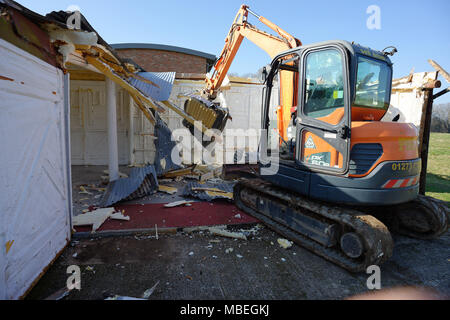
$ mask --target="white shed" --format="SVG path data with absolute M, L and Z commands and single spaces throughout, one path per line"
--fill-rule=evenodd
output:
M 68 243 L 71 232 L 71 195 L 68 111 L 66 78 L 61 70 L 0 38 L 0 118 L 2 123 L 0 127 L 0 250 L 0 299 L 17 299 L 23 296 Z

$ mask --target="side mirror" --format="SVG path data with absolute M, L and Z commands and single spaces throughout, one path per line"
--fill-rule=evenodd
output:
M 263 69 L 261 75 L 261 81 L 266 82 L 266 81 L 268 74 L 266 67 L 263 67 Z

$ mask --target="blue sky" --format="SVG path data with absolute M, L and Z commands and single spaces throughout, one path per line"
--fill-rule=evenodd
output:
M 189 1 L 175 0 L 130 0 L 126 1 L 108 0 L 19 0 L 18 2 L 32 10 L 42 14 L 55 10 L 64 10 L 71 5 L 77 5 L 90 23 L 108 43 L 140 42 L 165 44 L 189 48 L 217 55 L 221 53 L 226 35 L 240 5 L 245 3 L 254 11 L 272 21 L 299 39 L 305 44 L 327 40 L 340 39 L 356 42 L 369 47 L 380 50 L 390 45 L 396 46 L 399 52 L 392 58 L 394 65 L 394 77 L 400 77 L 408 74 L 414 66 L 416 72 L 433 70 L 426 60 L 431 58 L 450 71 L 450 43 L 448 33 L 450 29 L 450 0 L 397 0 L 393 1 L 371 0 L 308 1 L 298 0 L 273 1 L 263 0 L 241 0 L 213 1 L 193 0 Z M 252 73 L 270 62 L 268 55 L 249 41 L 244 41 L 242 46 L 229 71 L 241 74 Z M 381 30 L 369 30 L 365 24 L 370 15 L 365 12 L 370 5 L 377 5 L 381 10 Z M 436 103 L 450 102 L 450 93 L 437 100 Z M 253 16 L 249 21 L 267 31 Z M 448 85 L 441 76 L 443 87 Z

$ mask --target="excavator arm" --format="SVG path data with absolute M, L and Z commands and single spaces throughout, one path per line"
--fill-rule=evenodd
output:
M 235 18 L 228 34 L 225 40 L 225 45 L 220 55 L 213 68 L 212 76 L 206 79 L 206 87 L 204 92 L 210 100 L 215 99 L 218 91 L 237 53 L 244 38 L 246 38 L 266 52 L 272 59 L 281 52 L 301 45 L 300 41 L 267 19 L 251 11 L 246 5 L 242 5 Z M 277 33 L 279 37 L 270 34 L 260 30 L 248 22 L 248 14 L 250 13 L 255 16 L 261 22 Z
M 205 87 L 202 93 L 202 97 L 197 97 L 193 96 L 186 102 L 185 107 L 186 112 L 198 120 L 210 124 L 208 127 L 216 129 L 223 130 L 228 115 L 224 115 L 224 111 L 217 107 L 212 102 L 217 96 L 219 90 L 237 53 L 244 38 L 246 38 L 255 44 L 267 53 L 272 60 L 277 55 L 282 52 L 301 45 L 300 41 L 267 19 L 251 11 L 248 6 L 242 4 L 233 22 L 229 32 L 225 40 L 225 45 L 219 57 L 213 67 L 213 71 L 206 79 Z M 294 75 L 292 72 L 280 71 L 280 99 L 281 105 L 278 109 L 277 117 L 279 134 L 285 140 L 287 140 L 287 128 L 289 124 L 291 113 L 291 108 L 294 104 L 295 100 Z M 249 13 L 253 15 L 262 23 L 277 33 L 278 36 L 274 36 L 259 29 L 248 22 L 248 17 Z M 223 122 L 216 120 L 224 119 Z

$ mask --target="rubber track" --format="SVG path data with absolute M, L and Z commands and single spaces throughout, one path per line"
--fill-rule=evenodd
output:
M 385 223 L 392 232 L 418 239 L 436 239 L 448 230 L 449 214 L 449 209 L 443 201 L 427 196 L 419 195 L 416 199 L 407 203 L 381 209 L 377 208 L 372 212 L 375 216 Z M 426 225 L 430 227 L 426 230 L 421 230 L 424 226 L 423 220 L 426 220 Z M 422 215 L 421 219 L 416 218 L 418 213 Z
M 332 262 L 351 272 L 359 272 L 366 271 L 367 267 L 371 265 L 380 265 L 392 256 L 393 246 L 393 242 L 389 231 L 383 223 L 374 217 L 353 209 L 336 206 L 331 206 L 325 203 L 308 199 L 299 195 L 277 187 L 260 179 L 243 179 L 234 187 L 234 199 L 237 206 L 242 210 L 258 219 L 276 232 L 293 241 L 299 245 Z M 359 235 L 364 243 L 365 250 L 362 257 L 353 260 L 341 252 L 338 245 L 328 248 L 309 238 L 291 229 L 285 224 L 281 223 L 245 204 L 241 198 L 241 191 L 245 189 L 249 192 L 256 192 L 260 197 L 264 197 L 269 200 L 274 198 L 286 205 L 296 209 L 297 212 L 306 211 L 310 214 L 314 214 L 318 219 L 333 221 Z

